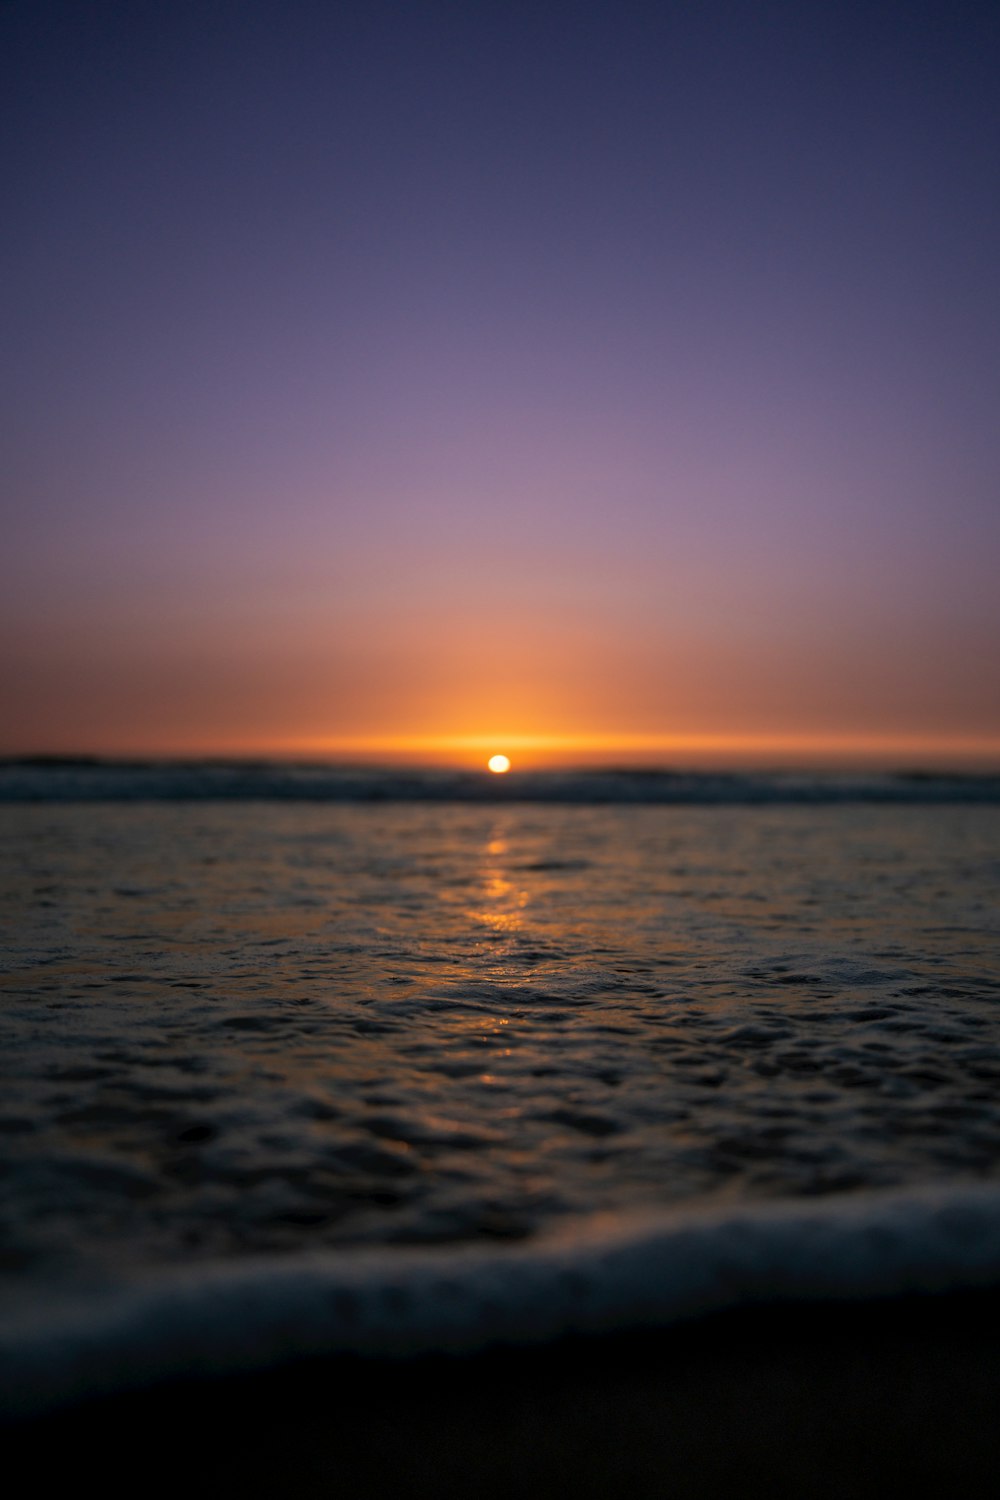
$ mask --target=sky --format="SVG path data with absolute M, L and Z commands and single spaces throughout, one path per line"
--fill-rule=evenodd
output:
M 4 0 L 0 5 L 2 549 L 0 560 L 0 752 L 336 755 L 460 759 L 497 749 L 532 758 L 675 761 L 873 757 L 1000 764 L 1000 193 L 1000 9 L 984 4 L 724 3 L 338 3 L 334 0 Z

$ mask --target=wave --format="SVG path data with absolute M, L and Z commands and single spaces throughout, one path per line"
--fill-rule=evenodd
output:
M 741 805 L 868 803 L 1000 803 L 1000 775 L 925 771 L 908 771 L 860 774 L 799 772 L 721 773 L 629 768 L 514 772 L 500 778 L 485 772 L 234 761 L 114 761 L 83 757 L 29 757 L 0 761 L 0 802 L 246 801 L 281 800 L 326 802 L 435 801 L 502 803 Z
M 737 1308 L 798 1303 L 848 1302 L 978 1290 L 1000 1286 L 1000 1189 L 968 1186 L 847 1195 L 816 1200 L 582 1220 L 525 1245 L 502 1247 L 373 1248 L 168 1269 L 142 1279 L 91 1290 L 85 1300 L 45 1298 L 45 1305 L 11 1318 L 0 1331 L 0 1416 L 33 1417 L 84 1398 L 110 1396 L 167 1382 L 261 1372 L 312 1357 L 358 1356 L 392 1360 L 428 1354 L 470 1354 L 494 1348 L 536 1346 L 568 1337 L 649 1331 Z

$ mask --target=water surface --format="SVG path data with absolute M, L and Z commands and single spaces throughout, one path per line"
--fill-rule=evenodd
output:
M 2 985 L 0 1229 L 8 1284 L 195 1260 L 336 1245 L 526 1238 L 576 1212 L 779 1198 L 1000 1176 L 999 808 L 995 806 L 603 806 L 144 802 L 8 806 L 4 811 L 0 892 L 6 944 Z

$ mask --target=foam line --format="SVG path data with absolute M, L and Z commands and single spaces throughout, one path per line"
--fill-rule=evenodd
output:
M 36 1307 L 0 1328 L 0 1414 L 25 1417 L 88 1396 L 107 1395 L 168 1380 L 256 1371 L 299 1357 L 351 1354 L 390 1358 L 543 1342 L 565 1335 L 667 1327 L 677 1321 L 753 1303 L 883 1297 L 912 1292 L 942 1293 L 1000 1284 L 1000 1190 L 968 1187 L 948 1190 L 867 1194 L 702 1212 L 581 1221 L 526 1246 L 502 1248 L 373 1249 L 219 1264 L 195 1270 L 171 1269 L 81 1300 Z

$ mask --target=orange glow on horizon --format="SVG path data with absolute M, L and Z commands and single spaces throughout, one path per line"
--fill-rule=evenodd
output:
M 756 764 L 849 766 L 855 764 L 974 764 L 1000 768 L 1000 741 L 914 735 L 698 734 L 670 735 L 594 733 L 560 734 L 505 733 L 457 735 L 403 735 L 362 740 L 314 742 L 307 747 L 326 755 L 469 766 L 481 762 L 480 755 L 499 739 L 517 753 L 522 767 L 630 765 L 726 768 Z
M 511 760 L 492 751 L 499 741 L 515 752 L 523 769 L 565 766 L 639 766 L 721 770 L 753 766 L 773 768 L 804 766 L 831 769 L 883 765 L 890 768 L 961 768 L 1000 771 L 1000 738 L 916 734 L 787 733 L 673 734 L 589 732 L 544 733 L 492 732 L 461 734 L 387 734 L 194 739 L 150 742 L 131 737 L 114 743 L 40 747 L 43 753 L 199 757 L 272 758 L 473 768 L 496 759 Z

